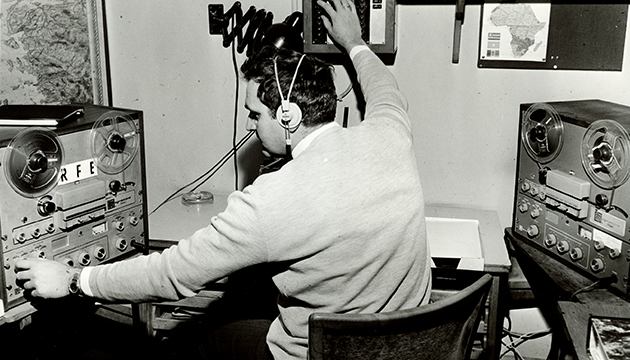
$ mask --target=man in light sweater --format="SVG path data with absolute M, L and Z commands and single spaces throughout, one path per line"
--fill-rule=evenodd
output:
M 17 262 L 18 277 L 33 297 L 58 298 L 76 291 L 103 301 L 140 302 L 190 297 L 210 283 L 249 266 L 265 263 L 281 264 L 273 279 L 278 291 L 278 315 L 262 333 L 266 340 L 258 358 L 289 359 L 307 359 L 308 316 L 314 312 L 351 313 L 378 313 L 414 307 L 428 303 L 431 286 L 430 267 L 422 192 L 414 150 L 406 99 L 398 89 L 395 78 L 363 41 L 355 7 L 351 0 L 332 0 L 331 3 L 318 2 L 328 14 L 324 21 L 330 35 L 351 57 L 366 103 L 364 120 L 358 126 L 343 128 L 334 123 L 334 88 L 331 69 L 315 59 L 292 52 L 262 52 L 246 62 L 242 68 L 247 84 L 246 107 L 250 112 L 248 128 L 256 131 L 265 153 L 292 156 L 292 160 L 278 171 L 260 176 L 253 184 L 230 195 L 226 210 L 211 220 L 210 225 L 163 252 L 106 265 L 76 269 L 45 259 L 29 259 Z M 300 106 L 303 118 L 296 126 L 294 112 L 285 113 L 291 106 L 282 99 Z M 215 351 L 209 344 L 204 349 L 206 355 Z

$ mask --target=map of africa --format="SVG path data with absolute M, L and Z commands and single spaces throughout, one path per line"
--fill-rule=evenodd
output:
M 86 0 L 0 0 L 0 67 L 0 104 L 42 104 L 93 103 L 93 98 L 87 9 Z
M 532 8 L 529 4 L 501 4 L 492 10 L 490 17 L 492 24 L 499 27 L 502 26 L 508 27 L 511 35 L 511 40 L 510 44 L 514 58 L 521 58 L 529 51 L 532 46 L 540 46 L 542 43 L 536 43 L 536 36 L 547 24 L 538 20 Z

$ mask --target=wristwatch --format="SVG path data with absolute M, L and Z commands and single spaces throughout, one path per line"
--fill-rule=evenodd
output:
M 69 293 L 73 295 L 82 295 L 81 289 L 80 286 L 80 277 L 81 271 L 79 270 L 80 271 L 75 271 L 68 286 Z

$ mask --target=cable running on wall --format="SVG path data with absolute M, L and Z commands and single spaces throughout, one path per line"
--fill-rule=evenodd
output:
M 227 48 L 235 42 L 236 44 L 236 50 L 239 54 L 246 51 L 247 58 L 262 48 L 266 31 L 273 25 L 274 16 L 272 12 L 261 9 L 257 10 L 255 6 L 250 6 L 244 14 L 241 3 L 237 1 L 232 7 L 223 14 L 219 24 L 223 38 L 223 47 Z M 298 12 L 294 12 L 283 21 L 283 25 L 288 25 L 293 33 L 302 35 L 302 13 Z M 302 49 L 293 49 L 300 52 Z

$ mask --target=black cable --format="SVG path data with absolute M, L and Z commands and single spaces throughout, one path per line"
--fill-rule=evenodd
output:
M 240 84 L 238 67 L 236 59 L 235 47 L 235 43 L 232 41 L 232 61 L 235 74 L 235 93 L 234 110 L 233 127 L 232 144 L 234 151 L 234 162 L 235 184 L 235 191 L 239 191 L 238 184 L 238 160 L 236 152 L 237 125 L 238 113 L 238 104 Z M 234 23 L 234 19 L 232 19 L 232 31 L 234 31 Z
M 579 294 L 585 292 L 591 291 L 595 289 L 600 287 L 607 286 L 618 281 L 618 279 L 615 275 L 612 275 L 607 277 L 598 280 L 592 283 L 591 284 L 579 289 L 572 293 L 569 299 L 571 301 Z
M 214 166 L 198 177 L 192 181 L 182 187 L 173 193 L 169 196 L 152 211 L 150 212 L 149 216 L 155 212 L 161 207 L 178 196 L 181 196 L 180 192 L 181 192 L 190 186 L 209 174 L 210 174 L 207 178 L 203 180 L 202 184 L 204 183 L 225 164 L 234 153 L 235 149 L 234 148 L 233 148 L 220 159 Z M 240 149 L 254 134 L 254 132 L 250 132 L 242 138 L 237 145 L 236 149 Z M 198 188 L 198 186 L 193 189 L 193 191 Z
M 240 4 L 237 0 L 233 5 L 224 15 L 224 19 L 231 19 L 235 22 L 231 32 L 228 33 L 227 28 L 228 24 L 224 22 L 222 30 L 223 40 L 223 45 L 226 49 L 231 43 L 238 42 L 236 50 L 241 54 L 247 46 L 247 53 L 248 58 L 253 53 L 257 51 L 261 46 L 263 35 L 267 28 L 272 25 L 273 19 L 273 13 L 265 11 L 264 9 L 258 10 L 252 5 L 244 15 Z M 248 25 L 244 37 L 242 32 L 245 25 Z
M 216 169 L 212 169 L 207 173 L 205 174 L 206 178 L 193 188 L 192 189 L 191 191 L 195 191 L 197 189 L 211 178 L 229 159 L 229 157 L 222 159 L 220 164 Z M 237 145 L 235 149 L 231 149 L 233 150 L 230 155 L 231 156 L 235 154 L 237 150 L 241 148 L 245 143 L 250 138 L 256 133 L 252 131 L 251 131 L 241 139 L 241 140 Z M 211 173 L 209 172 L 212 171 Z
M 540 331 L 527 333 L 522 335 L 517 335 L 518 337 L 517 341 L 510 344 L 503 343 L 507 349 L 501 354 L 499 358 L 501 358 L 509 352 L 513 352 L 515 355 L 519 353 L 515 351 L 517 347 L 521 345 L 527 341 L 540 338 L 548 335 L 552 333 L 551 329 L 546 329 Z M 517 355 L 522 358 L 521 354 Z

